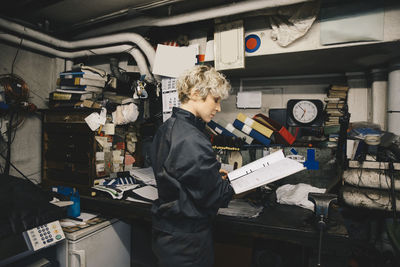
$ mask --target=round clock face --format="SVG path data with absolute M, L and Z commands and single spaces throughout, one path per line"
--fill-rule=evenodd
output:
M 299 122 L 305 124 L 309 123 L 316 119 L 318 114 L 318 109 L 315 103 L 312 102 L 307 100 L 303 100 L 298 102 L 293 106 L 292 112 L 293 114 L 293 118 Z

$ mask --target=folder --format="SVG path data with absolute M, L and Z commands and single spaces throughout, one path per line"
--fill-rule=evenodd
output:
M 274 135 L 275 139 L 278 143 L 282 143 L 282 144 L 286 143 L 290 145 L 294 144 L 295 138 L 283 125 L 282 125 L 268 117 L 260 113 L 254 116 L 253 119 L 258 122 L 274 130 Z
M 232 133 L 214 121 L 212 120 L 206 124 L 217 133 L 223 135 L 233 137 L 238 137 Z
M 240 138 L 244 138 L 246 143 L 249 144 L 251 144 L 253 140 L 254 139 L 250 136 L 241 131 L 240 131 L 234 127 L 231 123 L 227 123 L 225 127 L 225 129 L 226 129 L 234 134 Z
M 253 138 L 241 131 L 235 128 L 232 124 L 233 123 L 228 123 L 228 122 L 222 119 L 218 119 L 217 123 L 224 127 L 225 127 L 225 129 L 232 133 L 236 136 L 242 139 L 244 139 L 247 144 L 251 144 L 253 140 Z
M 273 133 L 273 130 L 267 127 L 252 119 L 241 113 L 240 112 L 237 116 L 237 120 L 241 121 L 243 123 L 248 126 L 252 128 L 261 134 L 269 138 L 270 138 Z
M 271 142 L 271 140 L 262 134 L 258 132 L 242 122 L 237 119 L 234 120 L 233 126 L 238 129 L 257 140 L 258 141 L 264 145 L 268 147 Z

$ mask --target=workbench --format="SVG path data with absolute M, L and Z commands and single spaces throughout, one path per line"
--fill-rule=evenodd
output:
M 270 206 L 264 207 L 263 211 L 257 218 L 241 218 L 222 215 L 217 215 L 214 228 L 215 242 L 236 242 L 251 245 L 253 240 L 264 240 L 274 242 L 286 242 L 298 245 L 301 249 L 304 257 L 308 257 L 317 252 L 318 247 L 319 233 L 316 227 L 313 212 L 309 210 L 295 206 L 276 204 Z M 95 197 L 81 196 L 81 208 L 86 211 L 100 213 L 109 216 L 128 219 L 132 222 L 140 222 L 146 224 L 151 228 L 151 221 L 150 204 L 140 203 L 123 200 L 115 200 L 103 197 Z M 330 220 L 328 224 L 328 229 L 323 236 L 322 249 L 324 253 L 328 253 L 339 262 L 337 266 L 347 266 L 344 262 L 350 250 L 350 245 L 349 236 L 340 213 L 338 209 L 331 209 L 329 214 Z M 310 266 L 307 259 L 303 259 L 297 266 Z

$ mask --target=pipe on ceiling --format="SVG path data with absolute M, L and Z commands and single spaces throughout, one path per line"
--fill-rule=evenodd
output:
M 154 81 L 153 77 L 148 69 L 146 60 L 140 50 L 136 48 L 131 45 L 120 45 L 100 48 L 88 49 L 77 51 L 65 52 L 67 51 L 60 51 L 56 49 L 28 40 L 20 38 L 10 34 L 4 33 L 0 33 L 0 39 L 4 40 L 17 45 L 21 44 L 21 46 L 29 48 L 34 50 L 43 52 L 57 57 L 69 59 L 81 57 L 85 56 L 89 56 L 109 54 L 116 53 L 128 53 L 134 58 L 138 65 L 139 71 L 141 75 L 145 75 L 147 81 Z
M 96 31 L 96 35 L 129 29 L 139 26 L 168 26 L 210 19 L 247 12 L 266 8 L 270 8 L 289 5 L 310 1 L 312 0 L 256 0 L 254 1 L 246 1 L 189 13 L 177 15 L 172 17 L 157 19 L 140 18 L 126 21 L 108 26 Z M 143 51 L 147 58 L 152 69 L 153 67 L 155 55 L 155 51 L 151 44 L 140 35 L 135 33 L 122 33 L 109 35 L 74 41 L 64 41 L 4 19 L 0 17 L 0 27 L 43 42 L 58 48 L 75 49 L 86 47 L 93 47 L 128 42 L 134 43 Z M 75 52 L 64 52 L 32 42 L 32 46 L 43 52 L 48 51 L 54 51 L 49 53 L 55 55 L 61 54 L 63 58 L 70 58 L 77 54 L 89 55 L 93 55 L 92 50 L 103 51 L 102 48 L 88 50 L 84 50 Z M 3 34 L 3 39 L 7 38 L 11 39 L 11 34 L 7 37 Z M 25 39 L 25 44 L 29 42 Z M 43 50 L 38 49 L 40 46 Z
M 148 66 L 145 58 L 143 54 L 140 50 L 136 48 L 132 48 L 129 52 L 130 54 L 135 60 L 139 69 L 141 75 L 145 75 L 145 79 L 149 81 L 154 81 L 153 77 L 148 68 Z M 156 78 L 158 80 L 159 77 L 155 75 L 154 78 Z
M 218 7 L 214 7 L 206 9 L 183 14 L 176 15 L 171 17 L 163 18 L 154 18 L 148 17 L 136 18 L 116 23 L 97 29 L 85 32 L 76 36 L 76 38 L 86 38 L 92 36 L 96 36 L 124 30 L 132 29 L 136 27 L 147 26 L 155 26 L 160 27 L 176 25 L 216 18 L 248 12 L 254 11 L 267 8 L 272 8 L 296 4 L 305 2 L 314 1 L 312 0 L 256 0 L 252 1 L 244 1 Z
M 0 27 L 34 39 L 48 44 L 57 48 L 70 49 L 77 49 L 87 47 L 93 47 L 107 45 L 111 45 L 119 43 L 127 43 L 127 42 L 136 44 L 143 52 L 146 56 L 148 60 L 151 67 L 153 67 L 154 60 L 155 56 L 155 51 L 152 45 L 145 39 L 141 35 L 134 33 L 122 33 L 105 36 L 98 37 L 75 41 L 66 41 L 55 38 L 48 35 L 40 32 L 7 20 L 0 17 Z

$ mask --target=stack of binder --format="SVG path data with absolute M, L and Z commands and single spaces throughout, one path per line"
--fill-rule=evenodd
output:
M 65 108 L 78 106 L 83 102 L 81 101 L 92 99 L 93 95 L 91 92 L 81 93 L 83 94 L 74 93 L 70 93 L 54 91 L 49 93 L 49 107 L 52 108 Z
M 253 140 L 253 138 L 239 130 L 235 128 L 232 124 L 233 123 L 229 123 L 219 118 L 218 123 L 221 125 L 228 131 L 235 135 L 236 136 L 240 138 L 244 139 L 244 140 L 247 144 L 251 144 Z
M 56 87 L 55 91 L 49 93 L 49 108 L 72 107 L 78 106 L 83 102 L 81 101 L 92 99 L 96 94 L 100 94 L 105 86 L 107 81 L 107 76 L 90 70 L 84 69 L 76 69 L 72 71 L 61 72 L 57 78 Z
M 239 113 L 233 123 L 233 126 L 248 135 L 255 139 L 262 144 L 266 146 L 269 146 L 271 142 L 270 138 L 273 133 L 273 130 L 267 127 L 252 119 L 241 113 Z
M 221 134 L 227 136 L 233 137 L 237 137 L 236 135 L 226 129 L 222 126 L 216 122 L 212 120 L 206 124 L 212 129 L 212 130 L 218 134 Z
M 102 93 L 104 87 L 105 87 L 107 79 L 106 77 L 102 77 L 100 74 L 87 70 L 82 71 L 74 71 L 64 72 L 60 73 L 60 77 L 57 80 L 57 92 L 62 90 L 66 91 L 79 92 L 85 91 L 87 92 Z
M 266 127 L 268 127 L 273 130 L 273 134 L 275 142 L 275 143 L 280 144 L 287 144 L 291 145 L 295 142 L 295 137 L 282 125 L 268 117 L 260 113 L 254 116 L 253 119 Z
M 238 137 L 234 134 L 216 122 L 212 120 L 211 121 L 207 123 L 207 125 L 212 131 L 211 141 L 213 148 L 229 150 L 240 150 L 244 143 L 244 139 Z

